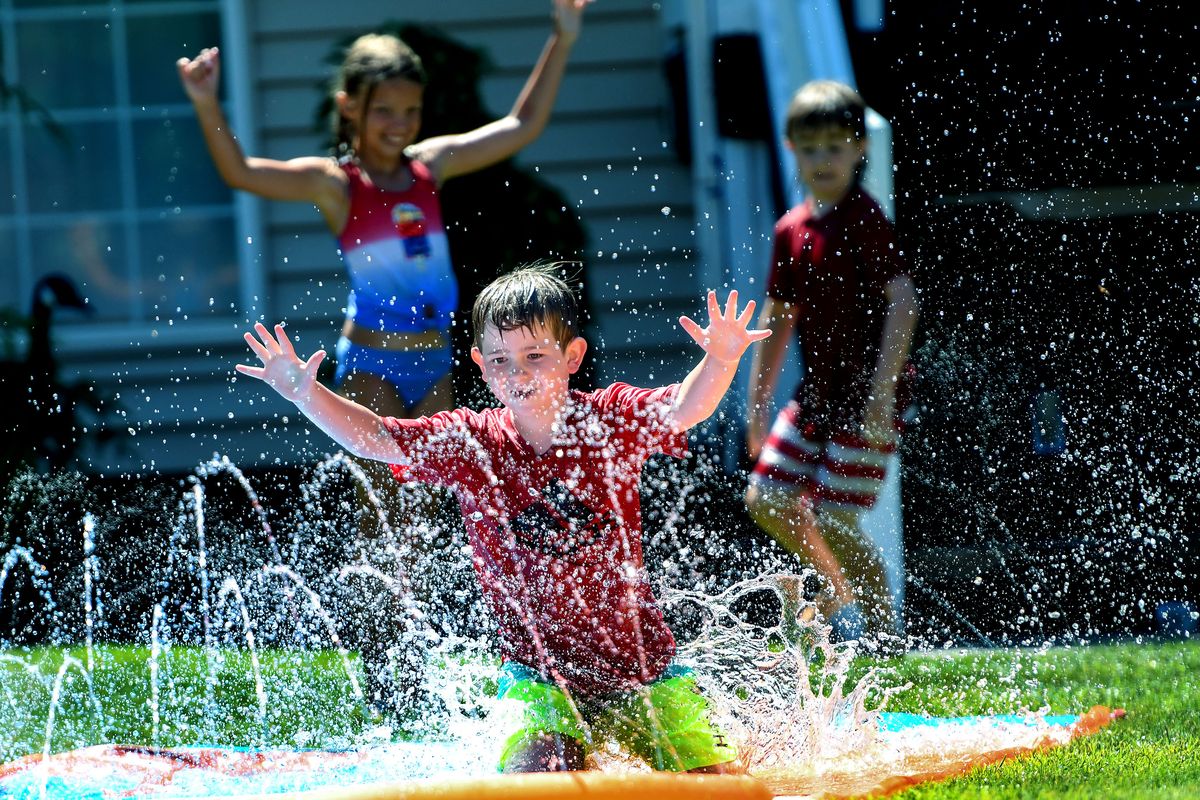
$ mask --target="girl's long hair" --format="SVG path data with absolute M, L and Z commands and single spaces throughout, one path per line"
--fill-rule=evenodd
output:
M 340 91 L 351 97 L 361 97 L 361 112 L 358 120 L 350 120 L 341 114 L 335 101 L 332 110 L 332 124 L 335 154 L 339 157 L 353 155 L 355 136 L 359 133 L 376 87 L 387 79 L 400 78 L 425 86 L 428 79 L 420 58 L 408 45 L 394 35 L 371 33 L 358 37 L 348 46 L 332 87 L 333 97 Z

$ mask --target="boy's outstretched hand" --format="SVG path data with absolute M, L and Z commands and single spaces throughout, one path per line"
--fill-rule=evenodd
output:
M 768 337 L 772 332 L 767 329 L 747 329 L 755 307 L 753 300 L 739 315 L 736 291 L 731 291 L 723 311 L 719 305 L 715 291 L 709 290 L 707 297 L 709 324 L 704 328 L 687 316 L 680 317 L 680 324 L 705 352 L 705 356 L 680 384 L 671 410 L 672 425 L 676 431 L 684 431 L 709 418 L 716 410 L 735 376 L 738 362 L 750 344 Z
M 247 331 L 243 337 L 262 363 L 262 367 L 239 364 L 234 367 L 238 372 L 264 381 L 286 399 L 298 403 L 310 394 L 316 382 L 317 371 L 326 354 L 324 350 L 318 350 L 306 361 L 301 361 L 281 324 L 275 325 L 275 336 L 260 322 L 254 325 L 256 334 Z
M 740 315 L 737 311 L 738 291 L 730 291 L 724 311 L 720 308 L 715 291 L 709 290 L 707 297 L 709 324 L 707 328 L 703 328 L 688 316 L 682 316 L 679 321 L 684 329 L 711 358 L 723 363 L 736 363 L 751 343 L 765 339 L 771 335 L 770 329 L 747 329 L 756 305 L 754 301 L 750 301 Z

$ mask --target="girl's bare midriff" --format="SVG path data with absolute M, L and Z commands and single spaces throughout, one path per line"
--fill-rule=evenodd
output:
M 374 349 L 390 350 L 438 349 L 450 345 L 447 336 L 442 332 L 435 330 L 412 332 L 393 332 L 381 331 L 356 325 L 354 321 L 349 319 L 344 322 L 341 334 L 353 344 Z

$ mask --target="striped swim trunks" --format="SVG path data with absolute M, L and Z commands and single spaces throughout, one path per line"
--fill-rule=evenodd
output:
M 762 452 L 750 477 L 751 483 L 761 491 L 801 492 L 810 496 L 815 506 L 826 504 L 864 510 L 872 508 L 882 488 L 891 456 L 895 453 L 902 424 L 898 421 L 892 442 L 882 445 L 870 444 L 858 431 L 834 430 L 827 436 L 819 435 L 815 423 L 801 421 L 801 407 L 793 400 L 778 415 L 764 444 Z

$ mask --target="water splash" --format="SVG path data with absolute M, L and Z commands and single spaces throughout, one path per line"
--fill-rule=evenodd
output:
M 471 754 L 469 763 L 455 762 L 455 771 L 484 774 L 494 762 L 497 731 L 506 724 L 495 697 L 495 659 L 488 641 L 443 631 L 435 634 L 421 607 L 407 598 L 408 585 L 360 559 L 315 582 L 298 571 L 309 553 L 310 542 L 282 547 L 272 538 L 269 553 L 287 553 L 292 562 L 255 558 L 216 563 L 210 559 L 206 490 L 199 479 L 186 482 L 145 633 L 148 643 L 150 739 L 155 746 L 220 740 L 221 681 L 250 681 L 253 699 L 244 712 L 258 729 L 247 742 L 258 747 L 281 746 L 272 715 L 280 704 L 297 702 L 299 688 L 271 681 L 262 657 L 268 644 L 328 650 L 340 666 L 335 692 L 344 692 L 354 707 L 339 745 L 356 748 L 389 743 L 394 731 L 371 728 L 364 695 L 342 619 L 329 606 L 331 586 L 355 574 L 402 598 L 409 625 L 399 636 L 412 638 L 426 661 L 425 692 L 433 701 L 417 732 L 426 741 L 451 745 Z M 719 723 L 738 744 L 742 767 L 781 786 L 793 786 L 867 760 L 909 758 L 933 740 L 930 735 L 904 742 L 880 727 L 888 697 L 906 689 L 883 666 L 858 664 L 853 645 L 834 642 L 805 587 L 810 575 L 767 574 L 716 591 L 682 571 L 666 570 L 665 582 L 692 588 L 667 588 L 659 593 L 665 609 L 684 619 L 678 659 L 695 670 L 699 684 L 712 702 Z M 44 678 L 30 660 L 8 655 L 0 661 L 17 664 L 32 679 L 36 674 L 51 698 L 42 752 L 50 751 L 62 685 L 71 671 L 86 678 L 101 741 L 109 737 L 113 716 L 127 710 L 105 708 L 92 691 L 93 678 L 105 662 L 91 636 L 101 614 L 104 551 L 95 544 L 96 519 L 89 513 L 83 518 L 83 626 L 87 648 L 83 661 L 69 655 L 54 678 Z M 344 456 L 326 461 L 302 494 L 304 514 L 317 514 L 330 476 L 336 473 L 367 481 Z M 46 572 L 29 550 L 15 546 L 6 553 L 0 572 L 0 589 L 18 563 L 27 566 L 48 606 L 54 603 Z M 203 682 L 197 695 L 188 695 L 187 669 L 172 670 L 174 658 L 202 663 Z M 685 538 L 679 507 L 666 507 L 663 538 L 672 542 Z M 612 769 L 643 769 L 614 754 L 608 743 L 596 742 L 599 765 Z M 330 742 L 302 724 L 289 743 L 303 747 Z M 201 652 L 171 649 L 189 636 L 189 624 L 198 632 Z M 243 488 L 264 525 L 268 514 L 247 483 Z M 240 476 L 229 462 L 216 459 L 205 468 Z M 197 709 L 202 723 L 192 729 L 177 721 Z M 388 523 L 384 505 L 374 505 L 376 519 Z M 296 537 L 312 537 L 315 529 L 298 527 Z
M 260 740 L 265 744 L 266 730 L 267 699 L 258 652 L 254 635 L 254 627 L 241 588 L 234 578 L 226 578 L 218 594 L 219 605 L 225 603 L 228 597 L 232 596 L 240 614 L 242 629 L 251 662 L 257 706 L 257 720 L 260 733 Z
M 10 574 L 18 562 L 24 562 L 29 569 L 31 577 L 36 587 L 48 604 L 48 610 L 52 611 L 55 605 L 48 579 L 48 572 L 36 559 L 29 549 L 19 545 L 11 548 L 6 555 L 3 563 L 0 567 L 0 600 L 2 600 L 4 587 Z
M 212 459 L 198 467 L 191 480 L 198 485 L 204 478 L 224 474 L 231 476 L 244 491 L 247 499 L 258 518 L 264 539 L 270 550 L 274 563 L 283 563 L 283 559 L 265 509 L 262 505 L 257 493 L 244 473 L 225 456 L 214 454 Z
M 811 575 L 772 574 L 737 583 L 715 596 L 691 591 L 672 590 L 664 593 L 664 603 L 677 609 L 685 605 L 697 620 L 695 637 L 680 648 L 679 660 L 695 669 L 700 684 L 716 709 L 718 720 L 731 738 L 739 743 L 739 761 L 752 775 L 838 760 L 873 745 L 878 735 L 878 715 L 889 696 L 908 687 L 886 685 L 884 668 L 872 665 L 854 679 L 856 644 L 831 641 L 831 630 L 803 590 Z
M 85 625 L 86 666 L 89 673 L 95 670 L 94 636 L 95 622 L 97 616 L 102 616 L 103 611 L 99 594 L 99 563 L 94 551 L 94 528 L 95 520 L 90 512 L 85 514 L 83 524 L 83 550 L 84 554 L 83 575 L 84 586 L 83 593 L 83 602 Z

